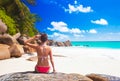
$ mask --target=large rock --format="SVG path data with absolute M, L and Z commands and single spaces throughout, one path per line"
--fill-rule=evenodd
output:
M 4 24 L 0 18 L 0 33 L 4 34 L 7 30 L 7 25 L 6 27 L 5 22 Z
M 25 53 L 32 54 L 35 52 L 37 51 L 33 48 L 29 46 L 25 45 L 23 47 Z
M 64 44 L 66 46 L 72 46 L 71 42 L 68 40 L 69 41 L 65 41 Z
M 18 44 L 17 40 L 12 37 L 11 35 L 7 34 L 6 34 L 3 36 L 4 35 L 0 36 L 0 44 L 6 44 L 11 46 L 12 45 L 15 43 Z
M 56 42 L 53 40 L 48 40 L 48 43 L 47 44 L 51 46 L 72 46 L 71 42 L 69 40 L 64 42 L 60 42 L 56 41 Z
M 14 39 L 18 39 L 21 35 L 20 33 L 17 33 L 14 35 L 13 36 Z
M 0 43 L 3 44 L 11 45 L 15 42 L 13 42 L 11 37 L 7 36 L 0 36 Z
M 11 58 L 10 57 L 10 53 L 8 48 L 10 47 L 8 45 L 0 44 L 0 60 L 7 59 Z
M 90 74 L 86 75 L 86 76 L 94 81 L 120 81 L 120 77 L 110 75 L 104 74 L 95 74 L 94 73 Z
M 48 40 L 47 44 L 50 46 L 55 46 L 55 41 L 51 40 Z
M 17 38 L 17 41 L 22 45 L 24 45 L 24 41 L 28 39 L 29 37 L 25 35 L 21 35 L 21 36 Z
M 97 74 L 88 74 L 90 75 L 85 75 L 90 78 L 94 81 L 109 81 L 107 77 L 103 77 Z
M 14 44 L 12 45 L 11 45 L 9 49 L 11 54 L 11 57 L 21 57 L 22 55 L 23 54 L 24 54 L 23 46 L 18 44 Z
M 23 72 L 19 73 L 14 73 L 1 76 L 0 77 L 0 81 L 92 81 L 92 80 L 82 75 L 78 74 L 67 74 L 63 73 L 49 74 L 44 74 L 29 72 Z
M 65 46 L 63 42 L 56 42 L 56 46 Z

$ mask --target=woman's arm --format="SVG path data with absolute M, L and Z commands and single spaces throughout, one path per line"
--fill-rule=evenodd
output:
M 29 46 L 33 48 L 37 48 L 35 47 L 38 45 L 34 44 L 29 43 L 34 40 L 36 40 L 34 39 L 38 37 L 37 36 L 33 36 L 35 37 L 32 37 L 26 40 L 24 43 Z
M 50 54 L 49 52 L 50 57 L 50 61 L 52 65 L 54 74 L 56 72 L 54 64 L 52 52 L 51 47 L 50 49 Z

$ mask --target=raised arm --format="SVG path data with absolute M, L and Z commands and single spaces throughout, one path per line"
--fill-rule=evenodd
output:
M 49 52 L 50 60 L 50 61 L 52 65 L 53 69 L 53 73 L 55 73 L 56 72 L 54 64 L 52 52 L 51 47 L 50 50 L 50 54 Z
M 39 36 L 35 35 L 37 36 L 34 36 L 30 38 L 23 42 L 25 43 L 25 44 L 33 48 L 36 48 L 38 46 L 35 44 L 29 43 L 34 40 Z

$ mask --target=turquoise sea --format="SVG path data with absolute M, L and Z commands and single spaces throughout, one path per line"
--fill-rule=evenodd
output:
M 72 42 L 72 46 L 86 47 L 95 48 L 109 48 L 116 49 L 120 49 L 120 41 L 72 41 L 71 44 Z

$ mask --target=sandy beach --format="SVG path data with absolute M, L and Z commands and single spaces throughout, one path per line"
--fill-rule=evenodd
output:
M 54 57 L 55 67 L 57 71 L 57 72 L 70 73 L 78 73 L 84 75 L 92 73 L 102 74 L 113 75 L 111 76 L 116 76 L 120 77 L 120 49 L 105 49 L 99 48 L 101 49 L 95 48 L 91 48 L 73 47 L 52 47 Z M 36 63 L 35 61 L 29 61 L 25 59 L 28 59 L 30 57 L 36 56 L 36 53 L 32 54 L 34 55 L 25 54 L 21 56 L 23 57 L 17 58 L 13 58 L 4 60 L 0 60 L 0 75 L 2 75 L 15 72 L 21 72 L 30 71 L 34 71 L 34 67 Z

